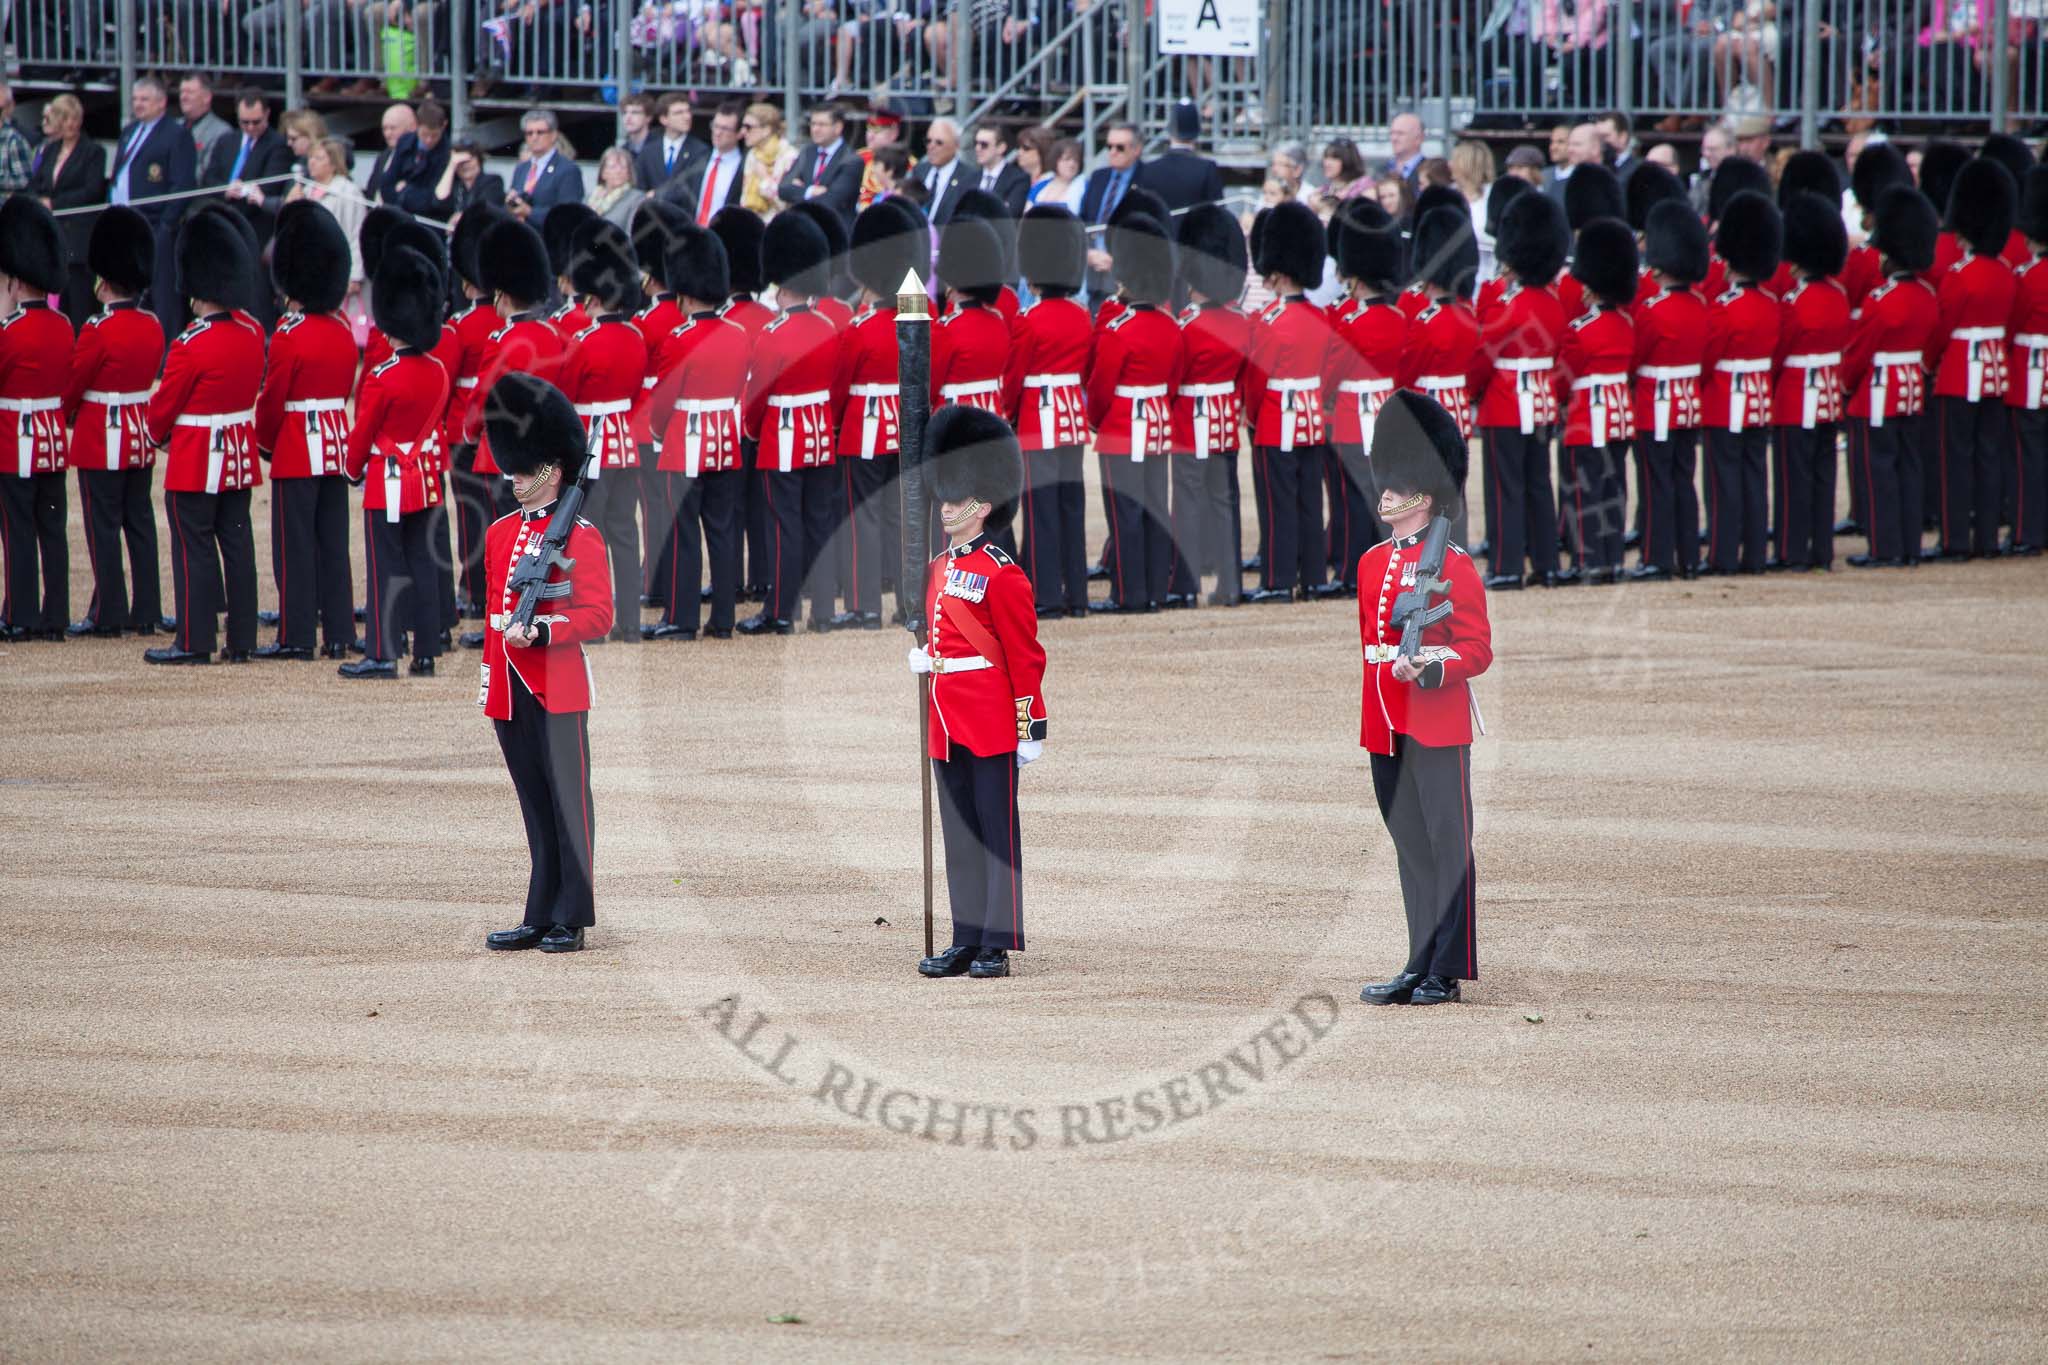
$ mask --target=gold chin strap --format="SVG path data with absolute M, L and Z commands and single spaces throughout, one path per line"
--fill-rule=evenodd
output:
M 949 531 L 965 523 L 984 509 L 985 504 L 976 501 L 966 505 L 961 512 L 951 518 L 944 518 L 945 525 Z
M 1382 520 L 1392 516 L 1400 515 L 1417 507 L 1429 496 L 1424 493 L 1416 493 L 1393 507 L 1380 513 Z

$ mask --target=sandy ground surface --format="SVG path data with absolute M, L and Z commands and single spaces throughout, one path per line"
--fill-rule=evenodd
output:
M 2020 1358 L 2048 1352 L 2048 1170 L 2041 1040 L 2048 995 L 2048 561 L 1517 595 L 1494 602 L 1499 662 L 1480 692 L 1494 734 L 1475 751 L 1482 979 L 1459 1008 L 1368 1010 L 1355 994 L 1404 955 L 1395 876 L 1356 739 L 1357 652 L 1351 605 L 1219 610 L 1050 626 L 1052 742 L 1024 780 L 1030 949 L 1008 982 L 921 980 L 914 698 L 898 632 L 598 651 L 599 928 L 582 956 L 486 955 L 480 936 L 515 921 L 525 873 L 516 807 L 464 658 L 432 681 L 344 685 L 326 664 L 147 671 L 137 641 L 0 649 L 3 956 L 0 960 L 0 1355 L 18 1360 L 1066 1358 Z

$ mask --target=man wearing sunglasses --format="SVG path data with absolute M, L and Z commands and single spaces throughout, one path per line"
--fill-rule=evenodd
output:
M 272 126 L 268 105 L 260 91 L 248 87 L 238 93 L 236 102 L 237 130 L 215 140 L 200 179 L 201 185 L 225 187 L 225 199 L 253 226 L 260 241 L 268 241 L 273 231 L 276 212 L 291 187 L 289 181 L 292 159 L 288 143 Z
M 1007 138 L 1002 129 L 993 125 L 985 125 L 976 129 L 973 144 L 978 171 L 977 187 L 1002 199 L 1013 219 L 1021 217 L 1024 210 L 1031 178 L 1016 164 Z

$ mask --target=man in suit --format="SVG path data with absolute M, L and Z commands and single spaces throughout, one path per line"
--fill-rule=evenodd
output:
M 814 109 L 808 116 L 810 143 L 799 149 L 794 165 L 777 189 L 780 200 L 792 205 L 809 200 L 819 200 L 832 210 L 850 230 L 857 204 L 864 164 L 844 138 L 844 114 L 836 104 L 827 103 Z
M 1407 181 L 1411 189 L 1417 188 L 1417 175 L 1424 158 L 1424 127 L 1421 118 L 1412 112 L 1402 112 L 1394 117 L 1389 126 L 1390 172 Z
M 580 202 L 585 195 L 581 168 L 557 151 L 559 124 L 554 112 L 535 108 L 524 115 L 521 123 L 527 155 L 515 166 L 505 202 L 509 212 L 538 231 L 549 210 L 560 202 Z
M 974 153 L 979 170 L 978 187 L 1003 200 L 1013 219 L 1022 217 L 1031 179 L 1016 163 L 1004 131 L 993 123 L 976 128 L 974 135 Z
M 384 165 L 381 180 L 374 183 L 380 201 L 420 214 L 421 190 L 430 196 L 448 166 L 450 151 L 448 143 L 448 115 L 437 101 L 429 99 L 422 102 L 416 115 L 417 125 L 413 132 L 401 138 Z
M 1725 123 L 1717 122 L 1708 127 L 1701 138 L 1699 168 L 1692 178 L 1689 190 L 1689 200 L 1696 211 L 1705 214 L 1707 207 L 1710 188 L 1714 170 L 1722 161 L 1734 152 L 1734 140 Z
M 659 193 L 680 178 L 696 177 L 709 159 L 709 151 L 701 141 L 690 136 L 693 125 L 693 111 L 687 96 L 671 91 L 654 104 L 660 134 L 650 134 L 639 150 L 635 164 L 636 183 L 649 193 Z M 734 121 L 734 137 L 737 138 L 737 116 Z
M 939 118 L 930 123 L 925 138 L 925 155 L 915 171 L 915 179 L 926 191 L 926 212 L 933 226 L 942 228 L 950 221 L 960 198 L 973 184 L 974 177 L 960 163 L 960 129 L 950 118 Z
M 1167 151 L 1144 167 L 1143 185 L 1158 194 L 1172 211 L 1183 212 L 1199 204 L 1219 202 L 1223 195 L 1220 171 L 1214 161 L 1200 154 L 1196 145 L 1201 129 L 1200 111 L 1192 100 L 1181 100 L 1174 105 L 1169 118 L 1169 146 Z
M 1105 163 L 1091 172 L 1085 184 L 1080 215 L 1084 223 L 1091 225 L 1106 224 L 1132 186 L 1143 183 L 1144 166 L 1140 159 L 1140 133 L 1135 124 L 1119 120 L 1108 125 L 1105 142 Z M 1088 292 L 1097 303 L 1114 293 L 1113 262 L 1107 247 L 1107 234 L 1091 233 L 1088 255 Z
M 237 132 L 216 141 L 199 182 L 203 186 L 225 186 L 225 198 L 255 229 L 259 241 L 267 241 L 273 231 L 277 209 L 290 189 L 291 152 L 283 136 L 271 127 L 269 107 L 262 93 L 250 86 L 236 94 Z
M 387 107 L 382 116 L 380 125 L 384 146 L 373 163 L 367 182 L 367 193 L 373 202 L 396 202 L 394 197 L 385 193 L 390 170 L 402 151 L 409 154 L 414 144 L 418 124 L 416 113 L 411 105 L 401 102 Z
M 209 77 L 196 71 L 186 75 L 180 82 L 178 96 L 181 117 L 194 142 L 196 165 L 207 165 L 213 147 L 227 136 L 231 129 L 213 111 L 213 87 Z
M 1543 188 L 1561 204 L 1565 202 L 1567 183 L 1574 169 L 1581 164 L 1605 164 L 1606 149 L 1595 123 L 1583 122 L 1572 126 L 1567 143 L 1567 162 L 1554 180 Z
M 116 149 L 108 202 L 133 206 L 150 224 L 157 237 L 157 260 L 150 306 L 164 320 L 183 311 L 162 295 L 165 286 L 176 278 L 173 229 L 181 203 L 160 201 L 157 197 L 196 187 L 196 146 L 181 120 L 167 115 L 169 96 L 164 83 L 154 75 L 137 78 L 131 89 L 131 122 L 123 128 Z M 167 334 L 180 329 L 166 321 Z
M 651 138 L 656 111 L 654 97 L 638 91 L 625 95 L 619 102 L 621 137 L 620 143 L 636 166 L 641 153 Z M 651 188 L 636 179 L 636 185 L 643 189 Z
M 741 146 L 740 127 L 744 114 L 744 103 L 733 99 L 719 106 L 710 124 L 711 145 L 698 164 L 696 172 L 677 176 L 657 193 L 659 197 L 680 207 L 700 226 L 708 226 L 712 217 L 722 208 L 739 205 L 742 201 L 744 152 Z
M 1601 136 L 1604 150 L 1611 158 L 1608 163 L 1617 176 L 1625 181 L 1629 173 L 1641 160 L 1632 132 L 1632 119 L 1626 112 L 1612 111 L 1601 115 L 1596 124 Z

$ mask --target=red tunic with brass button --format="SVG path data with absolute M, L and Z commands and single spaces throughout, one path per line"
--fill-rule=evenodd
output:
M 1172 402 L 1173 450 L 1201 457 L 1236 460 L 1243 432 L 1244 412 L 1242 397 L 1253 322 L 1237 305 L 1210 302 L 1184 309 L 1178 319 L 1181 338 L 1181 367 Z
M 546 321 L 559 335 L 565 344 L 569 344 L 591 325 L 591 319 L 581 305 L 573 300 L 567 300 L 548 315 Z
M 1841 355 L 1849 339 L 1851 307 L 1844 289 L 1833 279 L 1812 280 L 1800 277 L 1780 299 L 1780 325 L 1772 420 L 1777 425 L 1807 429 L 1841 420 L 1844 399 L 1841 376 Z
M 170 492 L 220 493 L 257 487 L 262 481 L 254 440 L 254 408 L 264 369 L 264 343 L 260 334 L 222 312 L 197 319 L 171 342 L 158 390 L 147 406 L 145 419 L 150 441 L 168 448 L 164 488 Z
M 1009 324 L 995 307 L 964 299 L 934 325 L 931 341 L 931 400 L 934 407 L 950 401 L 977 407 L 1004 417 L 1003 384 L 1010 348 Z
M 523 372 L 552 383 L 556 381 L 567 350 L 561 335 L 535 310 L 506 321 L 487 338 L 474 397 L 465 419 L 464 434 L 479 445 L 474 471 L 480 474 L 502 473 L 489 451 L 488 435 L 483 423 L 485 403 L 492 385 L 506 372 Z
M 1041 451 L 1086 444 L 1089 436 L 1086 393 L 1082 383 L 1088 373 L 1095 333 L 1085 308 L 1069 297 L 1042 298 L 1018 314 L 1012 333 L 1005 373 L 1001 412 L 1013 422 L 1025 451 Z
M 605 315 L 577 334 L 563 363 L 558 384 L 583 421 L 591 449 L 597 453 L 588 477 L 598 478 L 606 471 L 639 467 L 639 448 L 631 433 L 632 411 L 641 400 L 642 382 L 648 367 L 646 341 L 623 314 Z
M 1452 297 L 1433 301 L 1412 320 L 1398 386 L 1423 392 L 1443 406 L 1458 422 L 1461 434 L 1468 439 L 1473 435 L 1475 413 L 1469 397 L 1469 382 L 1481 342 L 1478 320 L 1464 300 Z
M 1918 415 L 1924 411 L 1926 392 L 1924 362 L 1939 315 L 1935 292 L 1918 276 L 1903 273 L 1874 288 L 1852 317 L 1852 330 L 1844 355 L 1843 380 L 1848 396 L 1848 415 L 1882 426 L 1889 419 Z
M 513 564 L 540 543 L 548 525 L 546 515 L 527 516 L 518 511 L 496 520 L 486 532 L 485 567 L 489 616 L 486 623 L 479 701 L 488 718 L 509 721 L 512 717 L 512 695 L 508 669 L 515 672 L 547 713 L 588 711 L 595 697 L 582 642 L 606 637 L 612 629 L 614 613 L 608 547 L 594 524 L 578 517 L 563 552 L 573 563 L 572 569 L 552 568 L 548 581 L 571 583 L 568 597 L 540 599 L 534 618 L 535 625 L 544 628 L 544 643 L 508 650 L 502 628 L 517 604 L 509 586 Z
M 743 413 L 743 432 L 759 443 L 758 468 L 767 472 L 785 472 L 833 464 L 833 415 L 838 409 L 832 387 L 837 375 L 839 338 L 829 321 L 807 305 L 793 305 L 762 330 L 754 345 Z
M 1772 420 L 1772 375 L 1780 322 L 1777 301 L 1762 287 L 1751 284 L 1727 288 L 1711 302 L 1707 332 L 1708 340 L 1702 356 L 1704 381 L 1702 423 L 1705 428 L 1737 432 L 1769 425 Z
M 1172 449 L 1171 394 L 1180 377 L 1181 339 L 1177 325 L 1163 310 L 1149 304 L 1133 304 L 1096 336 L 1086 382 L 1089 423 L 1095 431 L 1097 453 L 1129 456 L 1139 460 L 1164 456 Z
M 1285 451 L 1326 443 L 1328 436 L 1322 387 L 1332 338 L 1329 317 L 1323 310 L 1299 295 L 1277 299 L 1258 314 L 1253 323 L 1249 356 L 1244 372 L 1244 401 L 1253 432 L 1253 445 Z
M 1376 297 L 1369 300 L 1349 300 L 1333 314 L 1337 342 L 1330 347 L 1325 392 L 1332 407 L 1330 430 L 1337 445 L 1368 446 L 1370 427 L 1397 380 L 1410 323 L 1407 317 L 1390 301 Z
M 441 504 L 442 496 L 438 450 L 449 381 L 441 365 L 430 354 L 399 351 L 365 377 L 349 437 L 344 471 L 352 481 L 365 482 L 364 510 L 383 513 L 388 521 Z
M 1558 420 L 1557 388 L 1553 374 L 1568 322 L 1556 289 L 1549 286 L 1531 288 L 1515 283 L 1503 290 L 1490 316 L 1482 317 L 1480 341 L 1473 358 L 1471 385 L 1477 399 L 1476 425 L 1483 427 L 1512 428 L 1527 436 Z
M 1634 413 L 1637 430 L 1649 439 L 1665 442 L 1672 431 L 1698 429 L 1702 412 L 1702 363 L 1709 315 L 1705 301 L 1689 287 L 1663 288 L 1634 309 L 1635 345 L 1632 361 L 1635 374 Z
M 825 295 L 812 299 L 811 305 L 817 313 L 832 324 L 836 332 L 843 333 L 851 325 L 854 315 L 853 310 L 845 301 L 833 296 Z
M 162 327 L 155 314 L 130 301 L 117 301 L 90 319 L 80 331 L 72 355 L 70 378 L 65 395 L 65 414 L 74 425 L 67 457 L 72 468 L 116 470 L 147 467 L 155 461 L 155 448 L 147 438 L 143 415 L 164 357 L 165 343 Z
M 1963 398 L 1973 402 L 1983 398 L 2003 398 L 2007 388 L 2006 324 L 2010 315 L 2015 285 L 2012 269 L 1997 257 L 1966 252 L 1937 284 L 1938 320 L 1927 360 L 1934 375 L 1935 396 Z
M 896 311 L 893 306 L 877 303 L 856 314 L 842 335 L 834 391 L 844 397 L 838 425 L 836 452 L 841 459 L 871 459 L 899 454 L 899 353 L 896 335 Z
M 2012 309 L 2008 321 L 2008 382 L 2006 400 L 2009 407 L 2027 410 L 2048 409 L 2048 255 L 2031 257 L 2016 270 Z
M 659 377 L 653 394 L 663 416 L 654 423 L 661 439 L 657 468 L 694 477 L 741 468 L 739 395 L 746 389 L 749 351 L 745 332 L 738 325 L 711 312 L 686 318 L 657 343 L 653 367 Z
M 1422 552 L 1422 534 L 1382 542 L 1365 551 L 1358 566 L 1358 612 L 1364 667 L 1360 744 L 1373 753 L 1392 756 L 1396 734 L 1436 747 L 1471 744 L 1473 712 L 1469 680 L 1487 671 L 1493 656 L 1486 598 L 1480 574 L 1464 551 L 1454 545 L 1447 547 L 1442 573 L 1454 611 L 1448 618 L 1423 628 L 1418 658 L 1425 675 L 1417 682 L 1404 682 L 1393 676 L 1392 667 L 1402 632 L 1390 619 L 1397 596 L 1414 587 Z
M 1626 308 L 1598 305 L 1573 321 L 1562 340 L 1558 361 L 1559 380 L 1569 385 L 1570 396 L 1562 441 L 1565 446 L 1604 447 L 1632 440 L 1635 433 L 1633 410 L 1633 365 L 1636 341 L 1633 323 Z
M 349 325 L 337 314 L 291 314 L 282 319 L 269 346 L 264 384 L 256 404 L 255 441 L 258 449 L 269 453 L 272 479 L 316 477 L 341 473 L 350 429 L 348 402 L 356 382 L 357 351 Z
M 474 301 L 450 320 L 459 348 L 456 364 L 451 371 L 452 383 L 446 426 L 450 444 L 475 439 L 471 434 L 480 430 L 483 393 L 481 376 L 493 346 L 493 338 L 503 324 L 501 317 L 488 302 Z M 500 473 L 494 462 L 487 464 L 485 452 L 479 449 L 473 472 L 481 476 Z
M 934 662 L 930 682 L 929 757 L 944 760 L 955 743 L 983 758 L 1015 752 L 1021 740 L 1045 740 L 1048 717 L 1042 686 L 1046 657 L 1038 638 L 1033 587 L 1024 572 L 1007 553 L 983 536 L 934 558 L 928 571 L 926 619 L 932 623 L 928 651 Z M 992 666 L 949 672 L 948 661 L 986 659 Z M 977 636 L 993 641 L 1002 658 L 990 658 Z
M 0 325 L 0 473 L 23 478 L 64 471 L 68 464 L 64 404 L 72 370 L 74 336 L 68 317 L 41 300 L 24 303 Z
M 654 401 L 654 392 L 659 376 L 657 366 L 659 346 L 686 319 L 673 293 L 661 293 L 631 318 L 631 324 L 640 334 L 646 347 L 646 369 L 641 380 L 641 394 L 632 414 L 632 435 L 636 444 L 645 445 L 655 442 L 666 425 L 667 411 L 657 411 Z

